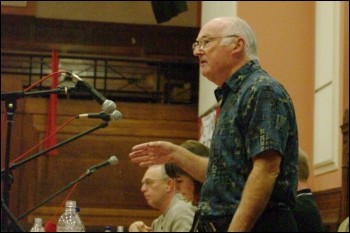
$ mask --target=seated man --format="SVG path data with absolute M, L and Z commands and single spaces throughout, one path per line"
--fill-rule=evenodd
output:
M 145 173 L 142 182 L 141 190 L 143 193 L 148 204 L 152 207 L 159 210 L 163 214 L 154 220 L 151 227 L 147 226 L 141 221 L 134 222 L 129 227 L 129 232 L 144 232 L 148 231 L 161 232 L 188 232 L 191 228 L 195 212 L 195 208 L 190 203 L 185 201 L 181 194 L 177 194 L 175 187 L 175 181 L 167 176 L 165 170 L 164 165 L 155 165 L 149 167 Z
M 321 217 L 317 204 L 314 198 L 312 193 L 307 184 L 307 182 L 309 175 L 309 166 L 307 154 L 299 147 L 298 172 L 298 189 L 296 201 L 296 205 L 292 212 L 297 223 L 298 228 L 300 232 L 325 232 L 325 228 L 323 223 Z

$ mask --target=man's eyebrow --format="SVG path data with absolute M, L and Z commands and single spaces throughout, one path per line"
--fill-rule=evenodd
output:
M 205 34 L 200 37 L 196 39 L 198 40 L 205 39 L 211 37 L 207 34 Z

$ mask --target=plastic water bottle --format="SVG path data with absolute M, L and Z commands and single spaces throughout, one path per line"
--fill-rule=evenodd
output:
M 45 232 L 44 227 L 42 225 L 42 218 L 34 218 L 34 222 L 33 226 L 30 230 L 30 232 Z
M 80 208 L 78 207 L 76 207 L 75 210 L 78 224 L 80 224 L 82 228 L 82 232 L 85 232 L 85 227 L 83 222 L 80 217 Z
M 65 204 L 65 211 L 61 216 L 58 221 L 57 226 L 57 232 L 82 232 L 83 230 L 82 225 L 78 222 L 75 208 L 76 208 L 76 201 L 68 200 Z

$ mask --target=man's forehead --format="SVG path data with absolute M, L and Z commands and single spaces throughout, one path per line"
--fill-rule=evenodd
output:
M 223 26 L 222 22 L 215 21 L 215 22 L 213 21 L 204 26 L 200 31 L 197 38 L 198 39 L 206 38 L 211 37 L 215 35 L 215 36 L 219 36 L 221 31 L 222 31 L 224 27 Z
M 150 178 L 154 179 L 160 177 L 161 175 L 161 171 L 160 167 L 156 167 L 152 166 L 154 167 L 149 167 L 146 171 L 144 175 L 144 178 L 142 179 Z

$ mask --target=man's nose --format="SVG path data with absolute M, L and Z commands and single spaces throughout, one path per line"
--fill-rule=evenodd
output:
M 193 55 L 195 56 L 199 56 L 199 55 L 201 51 L 202 50 L 198 47 L 200 46 L 195 47 L 195 49 L 193 51 Z

